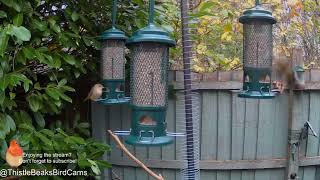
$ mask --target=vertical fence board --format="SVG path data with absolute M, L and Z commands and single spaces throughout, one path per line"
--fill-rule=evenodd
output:
M 181 132 L 185 132 L 184 126 L 185 128 L 185 122 L 184 120 L 185 118 L 183 113 L 185 112 L 184 103 L 184 93 L 180 92 L 178 92 L 177 94 L 176 92 L 176 97 L 175 110 L 176 110 L 175 114 L 176 122 L 175 120 L 176 131 Z M 177 160 L 183 160 L 182 157 L 181 150 L 181 146 L 182 146 L 186 145 L 182 143 L 183 138 L 179 138 L 181 139 L 176 139 L 175 148 L 176 149 L 175 156 Z M 180 180 L 181 178 L 181 173 L 179 169 L 177 172 L 176 170 L 176 180 Z
M 147 159 L 148 159 L 148 149 L 147 147 L 137 146 L 135 148 L 136 157 L 143 162 Z M 136 180 L 148 180 L 148 176 L 146 172 L 140 168 L 136 168 Z
M 272 139 L 272 157 L 275 158 L 286 158 L 287 151 L 288 137 L 288 95 L 286 94 L 282 94 L 275 97 L 274 112 L 273 130 L 271 135 Z M 270 180 L 274 180 L 278 179 L 280 180 L 284 179 L 285 175 L 285 169 L 284 168 L 280 169 L 274 169 L 270 175 Z
M 246 103 L 245 104 L 245 118 L 246 116 L 245 123 L 244 148 L 243 155 L 243 159 L 250 160 L 252 160 L 256 158 L 256 154 L 257 134 L 258 119 L 259 105 L 258 100 L 254 99 L 245 99 Z M 254 170 L 246 170 L 242 172 L 242 179 L 245 180 L 254 180 Z
M 114 131 L 116 130 L 120 130 L 122 129 L 121 114 L 121 106 L 108 106 L 109 109 L 108 109 L 110 113 L 109 112 L 110 125 L 110 129 Z M 121 161 L 123 159 L 122 156 L 122 151 L 120 150 L 116 147 L 116 143 L 113 141 L 111 141 L 110 144 L 112 149 L 111 152 L 110 158 L 115 159 L 117 159 L 117 161 Z M 119 177 L 123 179 L 123 167 L 119 166 L 113 166 L 112 169 L 112 171 L 118 175 Z
M 108 113 L 105 108 L 106 107 L 97 103 L 92 103 L 91 106 L 91 111 L 92 129 L 93 129 L 92 133 L 92 137 L 99 141 L 101 143 L 105 143 L 109 144 L 110 141 L 106 134 L 106 130 L 109 129 L 109 118 L 104 118 L 108 116 L 107 112 Z M 101 177 L 104 179 L 110 179 L 110 174 L 109 169 L 105 169 L 102 174 Z M 109 159 L 109 155 L 107 152 L 103 157 L 104 160 L 108 160 Z
M 176 122 L 175 114 L 176 110 L 175 105 L 175 99 L 169 99 L 168 104 L 167 114 L 166 116 L 167 128 L 169 132 L 176 132 L 176 126 L 175 122 Z M 171 160 L 175 159 L 175 153 L 176 151 L 175 144 L 178 139 L 176 138 L 175 137 L 175 142 L 172 144 L 165 146 L 162 147 L 162 152 L 161 150 L 162 155 L 161 156 L 163 160 Z M 162 175 L 164 178 L 165 179 L 175 180 L 175 170 L 168 170 L 164 169 L 163 171 L 162 169 Z M 177 168 L 179 168 L 178 166 Z
M 129 107 L 129 105 L 121 105 L 122 123 L 122 130 L 130 130 L 131 124 L 131 110 Z M 135 168 L 131 167 L 124 167 L 123 174 L 123 179 L 126 180 L 135 180 Z M 125 144 L 127 148 L 130 152 L 134 154 L 135 153 L 134 148 L 132 145 Z M 123 157 L 124 160 L 130 160 L 130 161 L 132 160 L 125 155 Z M 124 140 L 125 138 L 126 137 L 122 138 Z
M 231 155 L 231 115 L 232 112 L 231 107 L 232 107 L 231 103 L 232 97 L 230 92 L 220 91 L 218 93 L 218 144 L 217 159 L 220 160 L 229 160 L 231 159 L 230 155 Z M 217 180 L 230 180 L 230 171 L 220 171 L 218 172 L 217 173 Z
M 320 124 L 319 119 L 320 121 L 320 113 L 319 109 L 320 105 L 320 97 L 318 93 L 310 92 L 310 97 L 309 95 L 310 100 L 309 109 L 310 107 L 309 116 L 309 121 L 313 128 L 316 133 L 319 134 Z M 309 157 L 316 156 L 318 155 L 319 143 L 319 139 L 309 135 L 307 141 L 307 145 L 306 156 Z M 303 180 L 315 180 L 316 172 L 316 167 L 305 167 L 304 170 L 304 175 Z
M 257 159 L 263 159 L 272 158 L 272 138 L 271 134 L 273 131 L 273 114 L 275 101 L 273 100 L 259 100 L 259 116 L 258 121 L 257 152 Z M 268 180 L 270 179 L 270 175 L 272 170 L 257 170 L 255 173 L 255 179 L 264 180 Z
M 237 93 L 233 93 L 232 98 L 232 138 L 231 159 L 234 160 L 242 160 L 243 151 L 244 135 L 245 107 L 245 99 L 243 98 L 238 98 Z M 231 180 L 241 180 L 241 171 L 236 170 L 238 171 L 232 171 L 231 174 Z
M 297 130 L 301 130 L 303 127 L 305 122 L 308 121 L 309 117 L 309 93 L 308 93 L 301 91 L 297 91 L 299 92 L 295 92 L 294 106 L 293 111 L 293 128 Z M 306 156 L 307 150 L 307 141 L 305 140 L 304 139 L 301 143 L 300 147 L 299 156 L 302 157 Z M 299 170 L 298 175 L 302 180 L 305 175 L 304 171 L 304 168 L 300 167 Z
M 217 148 L 218 150 L 217 141 L 217 121 L 218 123 L 217 114 L 217 106 L 218 108 L 217 99 L 217 93 L 215 92 L 203 92 L 202 97 L 203 95 L 202 108 L 202 120 L 201 127 L 202 131 L 200 132 L 201 134 L 201 155 L 200 159 L 203 160 L 208 160 L 217 159 Z M 215 180 L 217 175 L 218 174 L 214 171 L 203 171 L 205 172 L 201 172 L 201 179 L 209 179 Z

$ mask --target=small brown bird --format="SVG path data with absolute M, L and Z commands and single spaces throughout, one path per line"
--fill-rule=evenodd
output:
M 93 101 L 97 101 L 100 97 L 101 98 L 103 92 L 103 88 L 104 88 L 102 84 L 95 84 L 91 89 L 89 93 L 88 92 L 88 96 L 83 100 L 85 101 L 89 100 L 89 99 Z
M 140 119 L 139 124 L 144 125 L 156 125 L 157 124 L 151 117 L 147 116 L 144 116 Z

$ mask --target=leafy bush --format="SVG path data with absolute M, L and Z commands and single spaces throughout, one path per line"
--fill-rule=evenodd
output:
M 72 169 L 87 169 L 94 175 L 99 174 L 102 167 L 109 167 L 109 163 L 98 160 L 110 148 L 106 145 L 98 143 L 88 137 L 90 124 L 80 121 L 79 115 L 72 129 L 64 129 L 61 125 L 61 121 L 57 121 L 58 116 L 65 107 L 75 99 L 70 98 L 76 93 L 75 84 L 83 78 L 85 73 L 91 79 L 97 80 L 99 76 L 97 72 L 99 59 L 99 43 L 95 38 L 110 25 L 111 1 L 100 0 L 92 1 L 81 0 L 77 1 L 69 0 L 64 1 L 50 0 L 0 0 L 0 132 L 1 155 L 3 159 L 10 139 L 17 139 L 24 150 L 52 151 L 57 152 L 62 150 L 74 152 L 77 156 L 78 162 Z M 135 22 L 142 26 L 146 19 L 146 11 L 142 0 L 124 1 L 119 3 L 119 27 L 129 34 L 138 28 L 130 22 Z M 32 165 L 32 168 L 54 168 L 51 164 L 44 165 Z M 29 163 L 22 168 L 31 168 Z M 65 168 L 62 164 L 56 168 Z M 5 161 L 1 160 L 3 167 Z

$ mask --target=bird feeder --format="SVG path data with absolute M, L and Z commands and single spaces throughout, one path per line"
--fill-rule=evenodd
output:
M 116 4 L 117 4 L 116 0 L 113 0 L 112 8 L 112 28 L 102 33 L 99 38 L 102 43 L 101 58 L 101 65 L 102 83 L 105 88 L 102 98 L 98 101 L 104 104 L 113 104 L 128 103 L 131 98 L 125 97 L 125 93 L 124 89 L 125 85 L 125 42 L 127 39 L 125 33 L 115 27 L 116 17 L 116 8 L 117 10 Z
M 173 137 L 167 136 L 165 119 L 167 106 L 168 71 L 169 47 L 175 46 L 175 41 L 170 38 L 168 33 L 162 29 L 158 27 L 153 23 L 154 11 L 154 0 L 149 0 L 149 21 L 147 27 L 141 29 L 134 33 L 132 37 L 128 40 L 127 44 L 130 49 L 132 54 L 131 65 L 131 94 L 132 118 L 130 134 L 126 141 L 128 144 L 135 145 L 155 146 L 169 144 L 173 142 Z
M 243 25 L 243 60 L 244 64 L 243 91 L 237 96 L 247 98 L 269 99 L 274 97 L 276 93 L 272 91 L 271 82 L 272 65 L 273 47 L 273 42 L 272 27 L 276 22 L 275 18 L 273 17 L 271 12 L 263 8 L 260 4 L 259 0 L 256 0 L 256 5 L 255 7 L 245 11 L 239 20 Z

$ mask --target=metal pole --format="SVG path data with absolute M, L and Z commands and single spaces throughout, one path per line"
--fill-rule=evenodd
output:
M 181 8 L 182 30 L 182 38 L 183 52 L 184 74 L 185 104 L 186 134 L 186 149 L 187 147 L 186 154 L 187 167 L 188 169 L 186 171 L 188 176 L 188 180 L 195 180 L 195 174 L 196 170 L 195 165 L 194 148 L 193 125 L 192 101 L 191 86 L 191 68 L 190 63 L 191 65 L 192 49 L 192 45 L 190 37 L 189 25 L 188 18 L 189 20 L 188 11 L 188 4 L 187 0 L 181 0 Z
M 154 9 L 155 1 L 153 0 L 149 0 L 149 16 L 148 25 L 153 24 L 154 20 Z
M 112 3 L 112 27 L 115 28 L 116 21 L 117 7 L 117 0 L 113 0 Z

